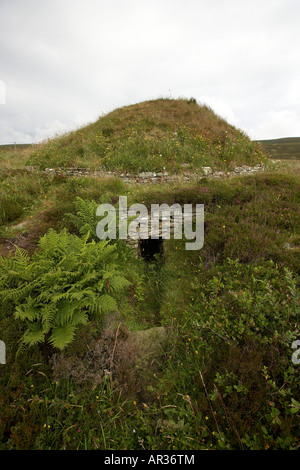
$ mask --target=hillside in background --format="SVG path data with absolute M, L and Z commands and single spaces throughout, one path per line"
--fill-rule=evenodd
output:
M 221 169 L 230 168 L 238 164 L 251 164 L 263 162 L 265 157 L 259 145 L 252 141 L 241 131 L 228 124 L 225 120 L 218 116 L 208 106 L 200 106 L 193 98 L 189 100 L 158 99 L 120 108 L 100 118 L 94 123 L 44 142 L 30 150 L 30 154 L 27 164 L 42 169 L 49 167 L 76 167 L 134 172 L 147 171 L 160 171 L 164 166 L 167 171 L 179 172 L 182 167 L 199 170 L 204 166 L 210 166 Z
M 3 152 L 7 152 L 24 150 L 31 147 L 33 145 L 31 144 L 3 144 L 1 145 L 0 146 L 0 151 Z
M 300 160 L 300 137 L 290 137 L 288 138 L 273 139 L 267 140 L 263 140 L 259 141 L 267 153 L 271 158 L 278 159 L 295 159 Z

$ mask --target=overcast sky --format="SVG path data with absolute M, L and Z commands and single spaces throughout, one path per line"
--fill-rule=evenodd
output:
M 300 136 L 300 0 L 58 0 L 0 0 L 0 143 L 27 143 L 36 142 L 93 121 L 99 116 L 121 106 L 159 97 L 195 97 L 199 103 L 209 104 L 215 112 L 246 132 L 253 139 L 278 138 L 288 136 Z

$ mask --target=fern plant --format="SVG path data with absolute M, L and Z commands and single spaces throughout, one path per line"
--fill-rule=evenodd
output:
M 6 258 L 0 257 L 0 300 L 5 303 L 14 303 L 15 317 L 26 322 L 27 328 L 21 341 L 21 345 L 32 345 L 47 341 L 54 347 L 62 349 L 71 342 L 78 327 L 85 324 L 93 317 L 101 317 L 106 313 L 117 309 L 116 295 L 129 284 L 120 271 L 118 264 L 118 256 L 114 246 L 107 241 L 88 241 L 90 235 L 88 231 L 84 237 L 73 236 L 65 230 L 58 233 L 52 229 L 40 239 L 38 252 L 31 258 L 25 250 L 17 248 L 14 256 Z
M 89 232 L 89 239 L 98 240 L 96 233 L 96 228 L 98 220 L 96 216 L 96 211 L 99 204 L 93 200 L 84 200 L 78 196 L 77 196 L 75 200 L 75 214 L 68 213 L 67 215 L 72 224 L 81 235 L 85 235 Z
M 100 219 L 96 214 L 98 207 L 100 203 L 105 202 L 105 198 L 98 203 L 93 200 L 84 200 L 78 196 L 77 196 L 75 200 L 75 213 L 68 213 L 67 216 L 70 221 L 80 235 L 85 235 L 89 232 L 89 239 L 92 240 L 98 241 L 99 239 L 96 232 L 97 225 Z M 116 210 L 116 234 L 117 232 L 116 240 L 112 240 L 112 243 L 115 243 L 118 238 L 119 222 L 119 218 L 118 203 L 114 206 Z M 135 218 L 133 217 L 128 217 L 127 224 Z

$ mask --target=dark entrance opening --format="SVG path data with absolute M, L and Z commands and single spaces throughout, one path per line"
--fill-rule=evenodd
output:
M 158 257 L 162 257 L 163 255 L 163 240 L 162 238 L 154 239 L 150 238 L 148 239 L 141 239 L 140 242 L 140 246 L 141 256 L 147 261 L 154 261 Z

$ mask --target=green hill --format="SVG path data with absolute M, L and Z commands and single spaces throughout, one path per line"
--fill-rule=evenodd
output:
M 278 159 L 295 159 L 300 160 L 300 137 L 291 137 L 289 138 L 285 138 L 265 140 L 261 140 L 260 142 L 263 147 L 267 153 L 271 158 Z
M 250 164 L 262 162 L 265 157 L 259 145 L 252 141 L 241 131 L 235 128 L 213 112 L 209 107 L 198 105 L 195 99 L 157 99 L 117 109 L 110 113 L 101 117 L 95 122 L 72 132 L 67 133 L 36 146 L 28 159 L 28 164 L 43 169 L 47 167 L 74 167 L 135 172 L 142 171 L 160 171 L 164 166 L 166 170 L 177 172 L 183 167 L 198 170 L 205 165 L 221 169 L 244 163 Z

